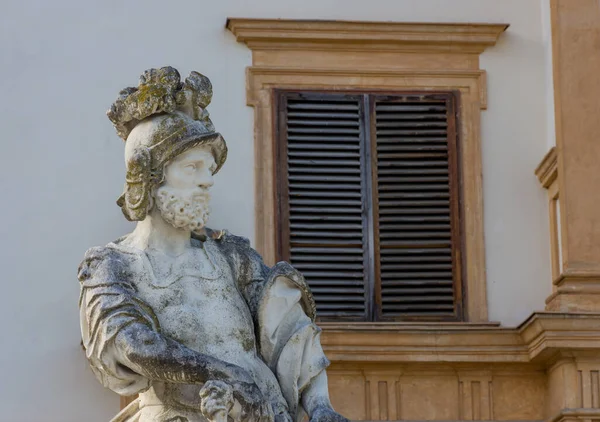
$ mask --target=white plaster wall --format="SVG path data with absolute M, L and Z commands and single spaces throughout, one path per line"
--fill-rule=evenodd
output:
M 542 35 L 540 0 L 350 0 L 256 1 L 230 0 L 208 1 L 121 0 L 83 1 L 71 0 L 4 0 L 0 9 L 0 127 L 2 131 L 0 159 L 1 215 L 0 240 L 2 347 L 0 353 L 0 420 L 31 422 L 107 421 L 118 408 L 118 397 L 99 386 L 88 369 L 79 345 L 77 265 L 88 246 L 104 244 L 131 229 L 114 203 L 121 191 L 124 175 L 123 144 L 103 114 L 122 87 L 137 84 L 137 76 L 146 68 L 172 64 L 185 74 L 195 68 L 211 77 L 216 94 L 210 109 L 213 120 L 230 145 L 229 161 L 217 178 L 212 224 L 253 238 L 253 111 L 245 106 L 244 68 L 250 63 L 250 52 L 223 28 L 227 16 L 248 17 L 411 21 L 504 22 L 512 25 L 496 47 L 483 54 L 481 64 L 489 73 L 489 108 L 482 116 L 486 246 L 490 318 L 511 326 L 520 322 L 534 309 L 541 309 L 550 288 L 547 224 L 545 194 L 539 187 L 532 171 L 547 149 L 547 53 Z
M 545 70 L 546 97 L 547 117 L 547 133 L 546 135 L 548 150 L 556 145 L 555 128 L 554 99 L 554 89 L 552 73 L 552 50 L 551 23 L 550 0 L 539 0 L 541 5 L 543 42 L 545 47 L 545 59 L 546 63 Z

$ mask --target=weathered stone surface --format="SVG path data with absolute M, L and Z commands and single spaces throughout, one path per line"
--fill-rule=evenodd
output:
M 301 274 L 284 262 L 269 269 L 244 238 L 206 228 L 213 177 L 225 161 L 227 150 L 223 137 L 216 132 L 205 109 L 213 95 L 209 79 L 195 72 L 182 83 L 176 69 L 168 68 L 146 70 L 138 88 L 124 89 L 108 113 L 119 135 L 126 139 L 127 178 L 125 192 L 117 202 L 127 219 L 139 222 L 133 232 L 105 246 L 88 249 L 79 268 L 81 325 L 86 354 L 94 372 L 103 385 L 124 396 L 139 393 L 139 398 L 115 417 L 115 421 L 297 421 L 307 413 L 312 421 L 346 421 L 330 407 L 325 369 L 329 365 L 319 342 L 320 331 L 314 322 L 315 308 L 311 293 Z

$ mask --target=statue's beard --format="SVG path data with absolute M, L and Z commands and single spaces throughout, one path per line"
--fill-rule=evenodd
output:
M 200 188 L 189 190 L 178 189 L 165 186 L 162 186 L 157 189 L 154 197 L 156 205 L 163 219 L 172 226 L 200 234 L 207 222 L 210 214 L 210 206 L 209 208 L 210 195 L 208 191 Z

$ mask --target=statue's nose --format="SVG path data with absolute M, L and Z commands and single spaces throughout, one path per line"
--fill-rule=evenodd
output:
M 212 176 L 211 178 L 207 178 L 202 180 L 198 185 L 200 188 L 207 189 L 213 186 L 214 182 Z
M 213 176 L 209 173 L 211 172 L 207 172 L 198 176 L 200 177 L 197 179 L 197 183 L 199 187 L 204 188 L 209 188 L 213 186 L 214 180 Z

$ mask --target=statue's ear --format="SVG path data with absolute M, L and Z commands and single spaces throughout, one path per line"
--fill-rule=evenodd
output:
M 133 152 L 127 163 L 127 169 L 125 191 L 118 200 L 117 203 L 121 208 L 126 218 L 130 221 L 141 221 L 146 217 L 150 200 L 151 164 L 151 157 L 149 149 L 145 147 L 138 147 Z

